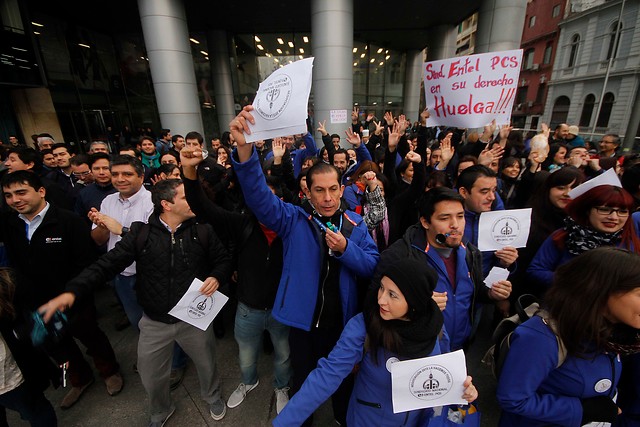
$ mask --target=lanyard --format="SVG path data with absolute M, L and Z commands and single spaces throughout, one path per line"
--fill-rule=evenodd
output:
M 328 223 L 324 224 L 317 218 L 318 217 L 312 216 L 313 219 L 318 225 L 321 229 L 323 231 L 326 233 L 328 227 L 332 232 L 337 232 L 341 230 L 343 222 L 343 217 L 344 216 L 340 215 L 340 219 L 339 226 L 336 230 L 335 227 L 331 222 L 326 222 Z

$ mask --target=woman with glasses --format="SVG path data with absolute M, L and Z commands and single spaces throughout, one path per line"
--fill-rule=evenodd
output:
M 555 270 L 561 265 L 575 257 L 589 250 L 604 246 L 614 246 L 624 248 L 637 253 L 640 252 L 640 242 L 634 224 L 629 218 L 634 206 L 634 199 L 627 191 L 620 187 L 611 185 L 598 185 L 569 202 L 565 209 L 568 215 L 563 228 L 556 231 L 546 239 L 536 254 L 527 271 L 532 280 L 544 289 L 548 289 L 551 285 Z

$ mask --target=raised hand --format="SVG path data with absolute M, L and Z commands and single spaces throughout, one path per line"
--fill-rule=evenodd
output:
M 550 129 L 548 125 L 546 123 L 542 123 L 541 126 L 541 133 L 545 135 L 548 139 L 550 134 Z
M 286 147 L 281 137 L 276 137 L 273 141 L 272 146 L 272 150 L 274 158 L 275 159 L 280 159 L 284 156 L 286 149 Z
M 368 113 L 366 121 L 369 122 L 370 122 L 375 118 L 374 113 Z
M 351 115 L 351 119 L 353 123 L 356 123 L 358 121 L 359 113 L 359 108 L 354 106 Z
M 506 140 L 513 127 L 508 125 L 504 125 L 500 127 L 499 134 L 499 138 L 502 140 Z
M 321 122 L 318 122 L 318 126 L 317 131 L 321 133 L 322 136 L 324 136 L 328 135 L 328 133 L 325 126 L 326 124 L 326 120 L 325 120 Z
M 373 122 L 376 128 L 374 132 L 376 136 L 377 134 L 379 137 L 382 133 L 384 129 L 384 127 L 381 123 L 381 121 L 375 121 Z
M 348 128 L 345 133 L 346 133 L 346 137 L 347 141 L 348 142 L 356 147 L 356 148 L 360 146 L 361 142 L 360 134 L 353 132 L 353 128 Z
M 496 144 L 491 150 L 487 149 L 482 151 L 478 158 L 478 163 L 484 165 L 488 167 L 494 160 L 498 160 L 502 158 L 504 153 L 504 148 Z
M 422 160 L 421 156 L 414 151 L 409 151 L 404 158 L 411 162 L 419 164 Z
M 420 114 L 420 121 L 423 126 L 426 126 L 427 119 L 430 117 L 430 113 L 426 107 Z
M 451 134 L 447 134 L 447 136 L 442 140 L 440 144 L 441 154 L 441 163 L 448 164 L 452 158 L 454 154 L 455 150 L 452 146 L 451 139 Z
M 399 131 L 399 127 L 398 123 L 394 123 L 390 133 L 389 132 L 388 144 L 388 148 L 390 152 L 394 152 L 396 149 L 401 135 Z
M 406 120 L 406 116 L 403 114 L 401 114 L 398 118 L 399 128 L 399 132 L 402 134 L 404 134 L 407 128 L 408 128 L 410 124 L 411 123 Z
M 388 126 L 392 126 L 394 124 L 395 120 L 395 119 L 389 110 L 384 114 L 384 119 L 387 123 Z

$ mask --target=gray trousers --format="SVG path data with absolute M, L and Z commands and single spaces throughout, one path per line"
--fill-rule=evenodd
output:
M 144 387 L 149 397 L 151 421 L 162 421 L 173 409 L 170 393 L 170 377 L 171 365 L 174 342 L 177 342 L 193 362 L 197 371 L 203 400 L 210 404 L 220 399 L 220 381 L 216 366 L 215 349 L 215 339 L 211 325 L 206 332 L 181 321 L 174 324 L 170 324 L 154 321 L 144 315 L 139 323 L 140 332 L 138 346 L 138 358 L 137 367 Z

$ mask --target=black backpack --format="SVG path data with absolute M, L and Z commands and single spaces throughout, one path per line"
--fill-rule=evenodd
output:
M 487 352 L 481 361 L 490 367 L 496 379 L 499 379 L 505 361 L 511 345 L 511 337 L 516 328 L 521 324 L 534 316 L 539 316 L 555 335 L 558 345 L 558 361 L 556 369 L 563 364 L 567 356 L 567 351 L 564 344 L 558 335 L 555 322 L 544 309 L 541 309 L 538 300 L 534 295 L 524 294 L 519 297 L 515 304 L 516 314 L 508 318 L 501 320 L 493 333 L 492 340 L 494 344 Z

